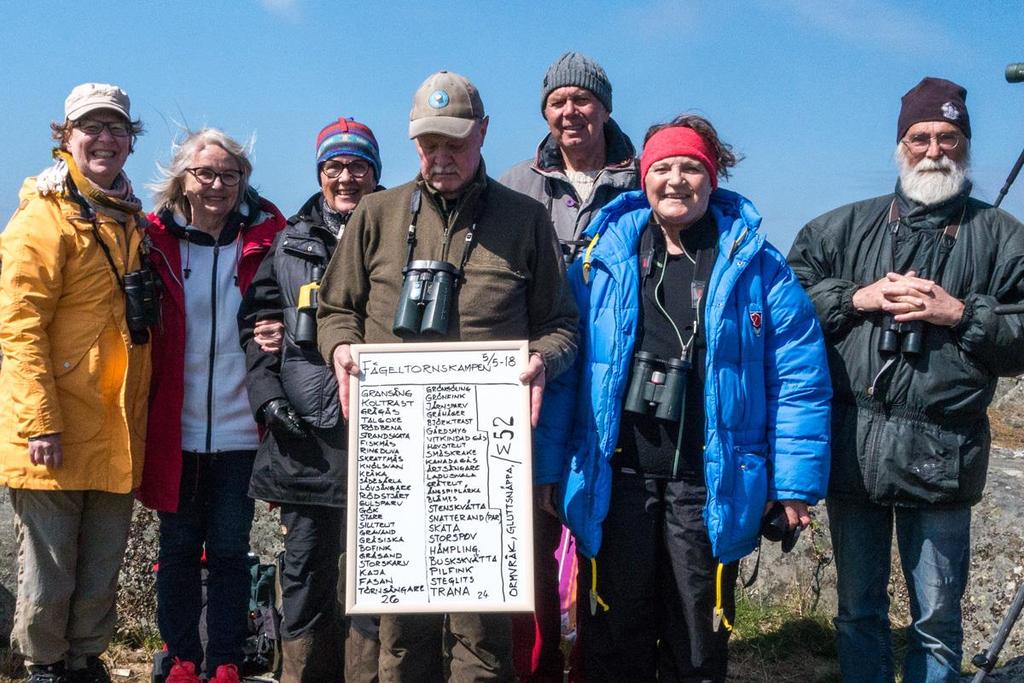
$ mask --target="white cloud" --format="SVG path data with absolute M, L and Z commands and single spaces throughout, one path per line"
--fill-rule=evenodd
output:
M 630 35 L 632 40 L 649 40 L 653 37 L 662 37 L 669 36 L 678 40 L 681 34 L 695 31 L 701 26 L 700 17 L 703 3 L 683 2 L 676 0 L 656 0 L 653 2 L 636 4 L 624 3 L 615 8 L 616 13 L 610 21 L 604 22 L 605 26 L 614 26 L 616 31 L 623 35 Z
M 797 22 L 817 28 L 839 40 L 860 46 L 897 53 L 924 55 L 942 55 L 956 42 L 942 22 L 926 14 L 895 3 L 888 3 L 877 0 L 864 0 L 833 2 L 822 2 L 815 0 L 776 0 L 763 4 L 767 8 L 779 10 L 792 15 Z
M 274 14 L 293 21 L 297 21 L 300 16 L 300 0 L 259 0 L 265 9 Z

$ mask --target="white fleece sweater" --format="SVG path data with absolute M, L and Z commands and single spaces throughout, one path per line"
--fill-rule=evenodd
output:
M 241 239 L 237 237 L 232 244 L 217 246 L 201 246 L 181 239 L 180 248 L 183 267 L 187 268 L 189 274 L 183 279 L 186 313 L 184 402 L 181 420 L 183 450 L 203 453 L 239 450 L 255 450 L 259 442 L 257 428 L 248 403 L 245 385 L 245 355 L 240 346 L 236 316 L 243 298 L 235 280 Z

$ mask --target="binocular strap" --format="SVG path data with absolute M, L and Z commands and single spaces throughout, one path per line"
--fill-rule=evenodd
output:
M 961 225 L 966 212 L 966 204 L 945 227 L 939 243 L 934 249 L 927 265 L 929 271 L 918 270 L 918 276 L 928 278 L 938 283 L 944 270 L 949 255 L 956 243 Z M 890 238 L 889 250 L 891 263 L 889 271 L 898 271 L 899 267 L 896 262 L 896 248 L 895 243 L 902 217 L 895 197 L 891 203 L 888 215 L 888 222 Z
M 479 223 L 485 208 L 488 191 L 486 185 L 478 197 L 473 221 L 467 231 L 464 243 L 463 252 L 455 282 L 456 288 L 461 283 L 462 277 L 471 252 L 475 242 L 475 238 Z M 415 248 L 417 225 L 422 202 L 422 190 L 416 187 L 410 199 L 410 222 L 407 234 L 407 241 L 408 245 L 406 267 L 412 262 Z
M 99 233 L 95 220 L 93 219 L 91 227 L 91 231 L 98 243 L 122 292 L 126 292 L 124 279 L 118 271 L 111 254 L 109 248 Z

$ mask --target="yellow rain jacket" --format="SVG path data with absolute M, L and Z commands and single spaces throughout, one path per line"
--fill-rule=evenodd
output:
M 150 369 L 150 345 L 133 345 L 126 323 L 124 297 L 109 263 L 94 234 L 93 225 L 76 202 L 64 195 L 42 196 L 37 193 L 34 178 L 28 178 L 20 191 L 20 205 L 0 238 L 0 348 L 4 356 L 0 371 L 0 486 L 46 490 L 98 490 L 127 494 L 139 485 L 143 464 Z M 134 217 L 124 226 L 110 217 L 98 213 L 95 227 L 108 249 L 119 277 L 140 267 L 143 233 Z M 28 438 L 60 433 L 64 464 L 57 468 L 33 465 L 29 460 Z

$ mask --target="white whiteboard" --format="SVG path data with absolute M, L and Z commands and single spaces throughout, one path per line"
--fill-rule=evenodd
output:
M 528 361 L 527 341 L 352 345 L 352 355 L 361 372 L 350 384 L 346 609 L 349 614 L 533 611 L 532 473 L 529 386 L 518 381 Z

